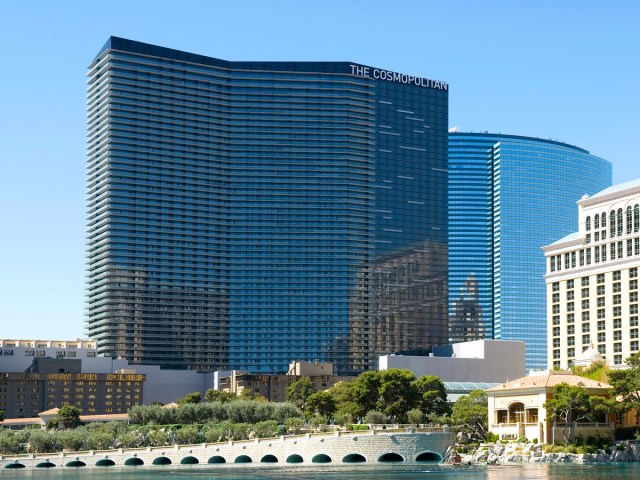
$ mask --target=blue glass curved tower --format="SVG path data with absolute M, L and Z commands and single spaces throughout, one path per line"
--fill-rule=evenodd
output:
M 612 164 L 581 148 L 554 141 L 528 137 L 485 133 L 451 132 L 449 136 L 449 293 L 450 337 L 453 342 L 485 338 L 526 341 L 527 369 L 546 369 L 546 314 L 545 259 L 540 248 L 576 230 L 576 201 L 586 193 L 590 195 L 612 185 Z

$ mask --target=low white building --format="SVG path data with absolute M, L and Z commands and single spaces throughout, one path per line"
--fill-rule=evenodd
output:
M 475 382 L 500 383 L 524 376 L 526 372 L 525 343 L 521 341 L 493 340 L 479 340 L 468 342 L 458 343 L 434 348 L 433 356 L 386 355 L 379 358 L 379 371 L 394 368 L 409 369 L 418 377 L 422 375 L 433 375 L 438 377 L 444 382 Z

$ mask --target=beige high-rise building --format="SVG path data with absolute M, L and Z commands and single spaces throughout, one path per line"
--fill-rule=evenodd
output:
M 611 366 L 622 365 L 629 355 L 639 351 L 638 300 L 638 268 L 640 264 L 640 179 L 608 188 L 590 197 L 585 196 L 578 201 L 579 230 L 543 248 L 546 259 L 548 364 L 550 368 L 568 368 L 590 347 L 595 348 Z M 553 212 L 549 212 L 549 221 L 553 221 Z

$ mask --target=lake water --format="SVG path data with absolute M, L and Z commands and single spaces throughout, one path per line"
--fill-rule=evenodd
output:
M 640 464 L 599 464 L 595 465 L 563 464 L 524 464 L 518 465 L 456 467 L 432 465 L 403 465 L 315 466 L 311 467 L 299 466 L 213 466 L 209 465 L 172 467 L 160 466 L 154 468 L 116 467 L 108 467 L 95 469 L 75 469 L 67 468 L 7 470 L 0 470 L 0 479 L 27 479 L 31 478 L 69 480 L 148 480 L 152 479 L 201 480 L 273 480 L 277 479 L 316 480 L 419 480 L 508 480 L 515 479 L 538 480 L 627 480 L 640 479 Z

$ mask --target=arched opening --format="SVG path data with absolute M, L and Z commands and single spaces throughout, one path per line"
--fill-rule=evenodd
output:
M 226 459 L 224 457 L 220 456 L 211 456 L 213 457 L 209 458 L 207 463 L 210 464 L 222 464 L 226 463 Z
M 86 465 L 87 464 L 82 461 L 78 460 L 74 460 L 69 462 L 65 465 L 68 467 L 74 467 L 78 468 L 81 467 L 85 467 Z
M 380 462 L 402 462 L 405 460 L 404 459 L 400 454 L 396 453 L 386 453 L 382 455 L 378 458 L 379 463 Z
M 252 459 L 248 456 L 246 455 L 239 455 L 234 461 L 234 463 L 238 464 L 239 463 L 252 463 Z
M 332 460 L 328 455 L 324 454 L 316 454 L 312 459 L 312 463 L 330 463 L 333 461 Z
M 45 461 L 45 462 L 38 463 L 36 466 L 36 468 L 51 468 L 56 466 L 55 464 L 49 461 Z
M 137 466 L 144 465 L 144 461 L 142 459 L 135 457 L 127 459 L 124 463 L 124 465 L 129 466 Z
M 416 457 L 416 461 L 421 462 L 439 462 L 443 459 L 442 458 L 439 454 L 432 452 L 423 452 Z
M 104 466 L 106 467 L 111 466 L 115 466 L 115 462 L 113 460 L 109 459 L 102 459 L 96 462 L 96 466 Z
M 6 465 L 4 468 L 11 469 L 20 469 L 25 468 L 25 465 L 17 462 L 13 463 L 11 463 Z
M 366 462 L 366 458 L 363 455 L 355 453 L 353 453 L 345 456 L 342 460 L 343 463 L 362 463 Z
M 278 461 L 277 457 L 273 456 L 275 455 L 268 454 L 263 457 L 262 456 L 261 463 L 277 463 Z
M 509 420 L 507 423 L 513 424 L 514 423 L 525 423 L 525 408 L 522 402 L 513 402 L 509 407 L 508 412 L 508 416 Z
M 153 460 L 152 464 L 155 465 L 167 465 L 172 464 L 172 461 L 167 457 L 161 456 L 163 457 L 157 457 L 157 458 Z
M 303 458 L 299 455 L 297 454 L 293 454 L 289 456 L 288 456 L 286 460 L 286 463 L 301 463 L 303 462 Z
M 195 464 L 199 464 L 199 460 L 196 457 L 192 456 L 187 456 L 180 461 L 180 464 L 190 465 Z

